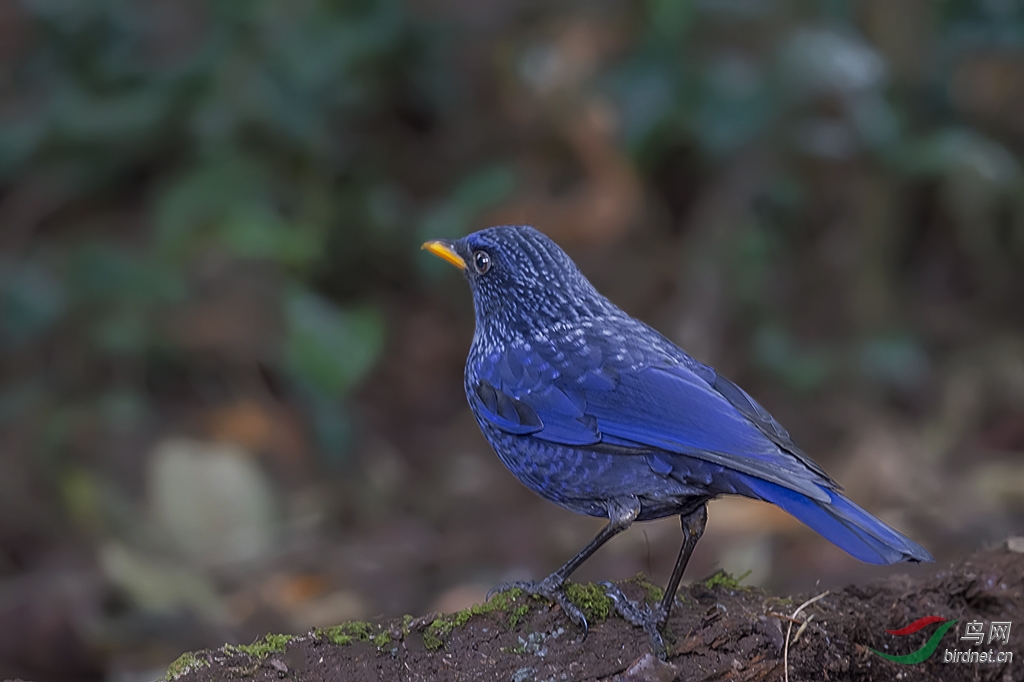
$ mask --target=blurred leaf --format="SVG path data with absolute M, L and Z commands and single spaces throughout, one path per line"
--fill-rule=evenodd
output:
M 695 13 L 695 3 L 691 0 L 648 0 L 648 10 L 650 14 L 650 23 L 654 29 L 667 37 L 680 39 L 689 28 L 693 21 Z
M 315 391 L 307 391 L 305 396 L 306 400 L 306 408 L 311 417 L 313 429 L 320 451 L 329 465 L 336 468 L 343 461 L 343 457 L 351 443 L 352 433 L 352 426 L 348 411 L 340 400 Z
M 655 132 L 668 124 L 677 111 L 680 95 L 682 76 L 679 69 L 670 68 L 663 50 L 652 48 L 631 56 L 606 78 L 607 88 L 618 105 L 622 118 L 622 129 L 627 149 L 634 155 L 640 155 Z
M 259 161 L 232 155 L 222 155 L 212 162 L 192 169 L 182 175 L 162 195 L 158 203 L 155 216 L 160 252 L 173 257 L 180 257 L 187 254 L 196 237 L 237 207 L 260 201 L 265 182 Z
M 98 562 L 103 573 L 111 582 L 123 590 L 144 610 L 158 613 L 171 614 L 180 611 L 190 611 L 207 621 L 215 623 L 227 623 L 229 619 L 228 611 L 211 580 L 197 570 L 168 563 L 164 557 L 149 556 L 116 542 L 111 542 L 99 547 Z
M 0 338 L 16 346 L 26 343 L 51 327 L 59 320 L 66 307 L 65 293 L 58 278 L 41 264 L 29 262 L 18 266 L 7 264 L 0 266 L 0 300 Z
M 130 146 L 156 133 L 163 118 L 168 113 L 167 98 L 169 93 L 159 86 L 138 89 L 123 95 L 103 97 L 92 96 L 84 92 L 70 89 L 53 104 L 60 117 L 57 121 L 58 131 L 75 143 Z
M 321 253 L 321 242 L 311 228 L 287 224 L 263 205 L 249 204 L 234 207 L 217 231 L 221 241 L 231 252 L 240 257 L 272 260 L 288 266 L 303 266 L 314 260 Z
M 1021 165 L 1005 146 L 974 130 L 963 128 L 953 128 L 939 131 L 909 147 L 906 156 L 908 172 L 924 174 L 938 174 L 962 172 L 972 172 L 985 182 L 1001 188 L 1009 187 L 1021 177 Z
M 139 283 L 139 272 L 141 268 L 136 256 L 107 242 L 91 242 L 76 250 L 72 257 L 69 278 L 75 297 L 86 300 L 93 299 L 104 300 L 121 297 L 129 293 L 137 293 Z
M 887 338 L 878 338 L 865 343 L 860 350 L 860 368 L 865 375 L 888 385 L 905 389 L 912 388 L 926 379 L 930 368 L 927 354 L 917 341 L 910 337 L 902 336 L 894 336 Z
M 789 333 L 782 328 L 774 325 L 764 325 L 754 334 L 754 357 L 760 366 L 770 371 L 785 382 L 794 390 L 802 392 L 812 391 L 817 388 L 829 378 L 833 371 L 834 363 L 830 355 L 822 351 L 812 351 L 798 348 Z
M 850 120 L 865 144 L 882 154 L 890 155 L 892 150 L 900 140 L 900 128 L 895 111 L 888 101 L 880 92 L 872 90 L 850 98 L 847 103 Z
M 1009 258 L 1024 251 L 1024 174 L 1021 164 L 1008 148 L 999 142 L 970 129 L 949 129 L 937 133 L 917 144 L 908 146 L 908 152 L 904 155 L 905 167 L 912 173 L 942 178 L 940 201 L 953 219 L 962 249 L 976 260 L 984 277 L 995 277 L 998 263 L 1005 267 Z
M 30 118 L 14 121 L 3 121 L 0 125 L 0 179 L 5 180 L 11 178 L 22 165 L 32 157 L 41 142 L 45 132 L 46 122 L 43 117 L 35 116 Z
M 792 32 L 783 47 L 778 64 L 781 82 L 796 98 L 805 98 L 833 94 L 848 95 L 879 87 L 886 81 L 888 68 L 882 56 L 858 34 L 850 28 L 835 30 L 828 28 L 801 28 Z
M 93 341 L 100 350 L 115 354 L 138 354 L 145 348 L 149 335 L 149 326 L 148 321 L 142 312 L 130 306 L 124 306 L 107 317 L 98 319 L 93 328 Z
M 704 75 L 704 92 L 694 120 L 700 143 L 713 155 L 717 156 L 731 153 L 752 139 L 772 118 L 772 103 L 764 87 L 764 80 L 759 67 L 748 58 L 740 54 L 727 54 L 711 62 Z
M 178 438 L 161 441 L 150 457 L 147 486 L 155 519 L 167 530 L 184 555 L 201 564 L 219 564 L 253 560 L 264 557 L 272 550 L 277 537 L 278 509 L 272 484 L 251 454 L 236 444 L 212 443 Z
M 136 253 L 110 243 L 92 241 L 78 248 L 72 253 L 67 282 L 69 289 L 78 303 L 112 303 L 116 301 L 131 302 L 141 308 L 157 303 L 180 300 L 186 292 L 181 270 L 152 263 L 149 256 Z
M 506 198 L 514 188 L 516 179 L 514 170 L 507 166 L 499 165 L 482 169 L 471 175 L 460 183 L 452 195 L 452 202 L 469 215 L 473 215 Z
M 285 353 L 288 367 L 291 373 L 307 385 L 328 396 L 337 398 L 349 391 L 370 369 L 381 351 L 383 343 L 383 325 L 379 315 L 372 309 L 348 311 L 341 310 L 325 298 L 304 289 L 296 289 L 290 295 L 286 304 L 287 332 Z

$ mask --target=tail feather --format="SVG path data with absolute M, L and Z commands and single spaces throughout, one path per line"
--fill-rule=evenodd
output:
M 750 476 L 743 476 L 744 481 L 753 497 L 775 504 L 848 553 L 863 561 L 874 564 L 894 564 L 902 561 L 929 562 L 934 560 L 930 553 L 920 545 L 890 527 L 836 491 L 823 488 L 832 503 L 814 500 L 802 494 L 779 485 Z

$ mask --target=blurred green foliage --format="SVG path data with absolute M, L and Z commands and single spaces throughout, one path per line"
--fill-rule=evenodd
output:
M 792 389 L 808 391 L 851 373 L 899 390 L 919 386 L 928 373 L 925 341 L 900 310 L 928 292 L 913 291 L 906 262 L 935 247 L 937 223 L 952 226 L 956 255 L 966 263 L 946 264 L 993 306 L 1009 313 L 1024 270 L 1024 177 L 1019 159 L 1024 133 L 1018 124 L 1024 50 L 1024 5 L 1007 2 L 896 3 L 828 1 L 807 3 L 675 2 L 651 1 L 636 42 L 599 80 L 621 111 L 623 141 L 640 168 L 654 181 L 678 149 L 696 149 L 711 174 L 738 159 L 769 159 L 773 178 L 766 181 L 747 223 L 736 227 L 727 242 L 731 251 L 730 300 L 745 313 L 753 363 Z M 859 307 L 843 338 L 811 346 L 796 341 L 793 330 L 803 312 L 793 272 L 811 273 L 822 266 L 820 227 L 823 209 L 849 212 L 858 234 L 848 238 L 849 259 L 859 271 L 828 273 L 837 307 L 848 297 Z M 840 193 L 828 185 L 841 177 L 854 184 Z M 925 226 L 920 215 L 922 194 L 929 203 Z
M 1 83 L 0 182 L 6 223 L 0 283 L 0 340 L 8 376 L 0 419 L 41 418 L 42 450 L 64 447 L 82 423 L 142 423 L 160 398 L 152 386 L 192 367 L 257 365 L 283 381 L 303 409 L 323 453 L 343 454 L 352 431 L 345 418 L 349 396 L 381 355 L 387 318 L 382 292 L 445 270 L 431 260 L 412 268 L 416 244 L 428 237 L 463 235 L 492 207 L 521 201 L 530 187 L 576 183 L 585 158 L 550 172 L 551 158 L 587 154 L 571 137 L 593 101 L 614 111 L 613 150 L 636 172 L 652 206 L 669 206 L 670 230 L 682 231 L 689 206 L 676 195 L 703 190 L 752 149 L 771 161 L 755 202 L 715 256 L 727 265 L 728 305 L 737 309 L 753 363 L 794 390 L 811 390 L 851 371 L 895 388 L 913 385 L 928 371 L 924 341 L 899 316 L 899 262 L 912 240 L 905 197 L 925 187 L 982 287 L 998 293 L 1024 263 L 1024 176 L 1021 169 L 1019 117 L 1006 114 L 996 91 L 971 90 L 1000 64 L 1018 65 L 1024 42 L 1024 11 L 1015 3 L 958 1 L 900 6 L 829 1 L 784 3 L 671 1 L 525 9 L 516 5 L 478 35 L 470 20 L 440 19 L 398 0 L 218 0 L 214 1 L 36 0 L 17 5 Z M 794 271 L 842 281 L 854 312 L 843 343 L 800 338 L 801 288 Z M 823 266 L 818 222 L 836 210 L 848 211 L 859 232 L 855 266 Z M 838 210 L 824 199 L 829 173 L 857 195 Z M 458 50 L 488 56 L 483 64 L 460 63 Z M 604 40 L 572 28 L 591 24 L 614 37 Z
M 382 346 L 383 322 L 370 301 L 354 301 L 352 310 L 313 291 L 311 283 L 329 263 L 324 257 L 336 239 L 359 245 L 358 233 L 394 227 L 397 218 L 382 219 L 370 204 L 397 172 L 389 166 L 387 137 L 369 131 L 401 88 L 414 87 L 425 38 L 397 1 L 142 3 L 121 0 L 89 2 L 34 2 L 21 5 L 20 28 L 26 34 L 4 87 L 8 103 L 0 133 L 0 177 L 8 194 L 24 194 L 40 218 L 52 218 L 65 231 L 56 238 L 14 245 L 24 259 L 3 267 L 2 339 L 7 352 L 25 357 L 31 344 L 49 342 L 84 365 L 197 362 L 191 329 L 170 330 L 159 322 L 171 312 L 204 300 L 201 270 L 216 259 L 269 264 L 286 279 L 278 294 L 258 303 L 281 310 L 280 325 L 256 325 L 240 333 L 280 338 L 280 349 L 255 358 L 292 378 L 324 417 L 342 419 L 344 398 L 372 365 Z M 117 379 L 74 387 L 63 377 L 51 377 L 47 409 L 59 411 L 64 403 L 85 404 L 116 387 Z M 39 359 L 19 379 L 31 385 L 47 361 Z M 137 378 L 126 387 L 145 403 L 148 399 Z M 322 444 L 338 452 L 345 441 L 330 437 Z M 231 347 L 215 345 L 204 349 L 230 355 Z M 28 233 L 35 225 L 6 227 Z
M 263 529 L 262 553 L 277 557 L 281 529 L 316 544 L 345 581 L 370 572 L 383 584 L 367 611 L 426 609 L 431 591 L 464 581 L 467 561 L 494 562 L 434 533 L 508 517 L 518 498 L 495 496 L 493 509 L 473 519 L 437 500 L 486 484 L 464 462 L 463 420 L 444 421 L 460 405 L 458 367 L 471 318 L 467 295 L 447 265 L 417 250 L 427 238 L 456 237 L 493 221 L 532 221 L 570 250 L 602 289 L 761 396 L 766 390 L 796 434 L 808 400 L 832 390 L 845 396 L 816 406 L 886 398 L 871 419 L 895 405 L 920 408 L 921 422 L 954 445 L 985 440 L 972 430 L 1009 390 L 980 375 L 1019 375 L 1008 359 L 986 365 L 992 337 L 1020 345 L 1024 268 L 1024 4 L 1007 0 L 664 0 L 549 3 L 524 0 L 10 0 L 0 9 L 0 578 L 32 571 L 36 555 L 55 556 L 70 524 L 92 538 L 102 575 L 122 590 L 111 610 L 170 614 L 185 609 L 217 622 L 231 602 L 263 629 L 265 612 L 234 598 L 267 590 L 212 578 L 191 564 L 229 543 L 213 534 L 181 553 L 206 518 L 233 516 Z M 851 435 L 872 421 L 840 411 L 826 420 Z M 358 465 L 324 486 L 320 472 L 345 463 Z M 338 527 L 357 551 L 333 554 Z M 360 429 L 370 430 L 360 457 L 349 457 Z M 118 630 L 148 633 L 150 624 L 127 620 Z M 943 363 L 972 365 L 959 380 Z M 75 632 L 97 631 L 92 616 Z

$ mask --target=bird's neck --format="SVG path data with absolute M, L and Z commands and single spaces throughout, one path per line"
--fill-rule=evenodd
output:
M 525 340 L 529 330 L 518 325 L 509 324 L 508 320 L 498 319 L 481 320 L 478 315 L 470 353 L 472 356 L 483 355 L 489 355 L 496 352 L 500 352 L 508 347 L 522 344 Z
M 487 355 L 517 346 L 550 343 L 578 329 L 587 330 L 592 327 L 596 320 L 607 320 L 630 319 L 604 298 L 591 297 L 574 301 L 543 299 L 524 305 L 519 301 L 517 305 L 486 311 L 477 310 L 471 355 Z

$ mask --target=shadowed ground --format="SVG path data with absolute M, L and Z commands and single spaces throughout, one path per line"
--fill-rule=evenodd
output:
M 1024 622 L 1024 554 L 1017 538 L 995 550 L 978 553 L 915 578 L 904 575 L 865 585 L 852 585 L 821 597 L 800 609 L 815 594 L 783 598 L 737 584 L 736 580 L 720 573 L 682 589 L 668 629 L 669 660 L 662 664 L 651 657 L 644 632 L 608 614 L 608 604 L 591 585 L 574 585 L 573 599 L 588 612 L 592 625 L 585 640 L 556 606 L 514 593 L 463 612 L 344 624 L 295 637 L 270 635 L 254 644 L 186 654 L 169 670 L 168 679 L 183 682 L 214 680 L 515 680 L 619 680 L 668 682 L 672 680 L 781 680 L 787 672 L 789 680 L 1024 680 L 1024 649 L 1012 626 L 1008 643 L 984 643 L 977 651 L 1013 652 L 1012 663 L 944 663 L 945 649 L 968 650 L 970 642 L 959 639 L 969 621 L 982 621 L 987 639 L 990 622 Z M 934 654 L 921 663 L 906 665 L 885 661 L 869 649 L 902 656 L 922 648 L 938 628 L 933 625 L 905 637 L 886 634 L 931 614 L 957 621 L 939 642 Z M 640 578 L 619 584 L 631 598 L 657 599 L 658 589 Z

